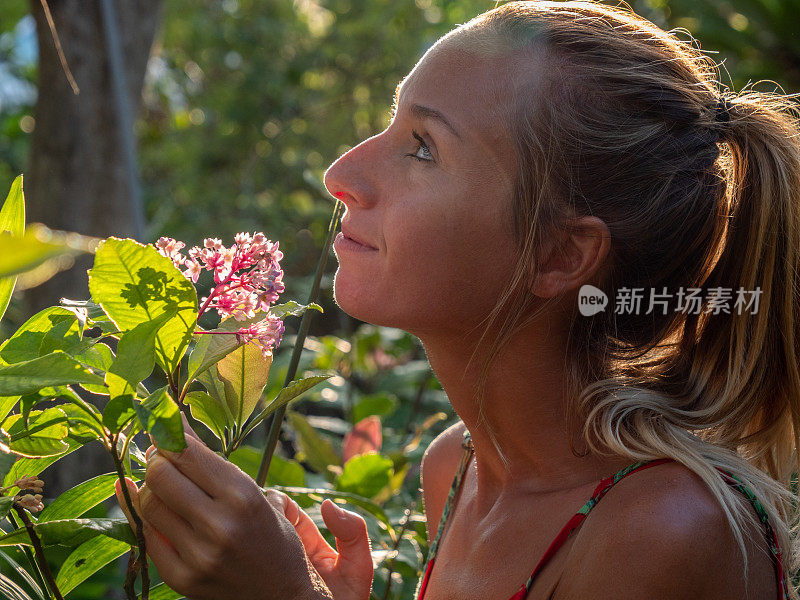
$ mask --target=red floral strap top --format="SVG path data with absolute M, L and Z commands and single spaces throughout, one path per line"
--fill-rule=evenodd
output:
M 610 489 L 623 478 L 633 473 L 675 460 L 670 458 L 661 458 L 648 461 L 641 461 L 628 466 L 612 476 L 601 481 L 591 497 L 565 525 L 552 542 L 528 579 L 509 600 L 524 600 L 538 575 L 547 563 L 564 543 L 571 533 L 579 527 L 591 510 Z M 764 527 L 778 583 L 778 600 L 785 600 L 789 599 L 786 577 L 782 563 L 782 556 L 776 535 L 769 522 L 767 513 L 751 490 L 734 475 L 722 469 L 718 468 L 726 482 L 746 496 L 753 505 L 758 516 Z M 426 567 L 417 589 L 416 598 L 422 600 L 435 562 L 436 554 L 450 514 L 455 504 L 455 498 L 473 451 L 470 435 L 466 430 L 464 436 L 464 453 L 451 487 L 435 537 L 430 545 Z

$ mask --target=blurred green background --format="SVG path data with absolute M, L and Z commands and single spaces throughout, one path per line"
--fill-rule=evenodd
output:
M 120 12 L 122 28 L 137 10 L 156 10 L 153 47 L 125 47 L 127 58 L 140 53 L 146 66 L 144 78 L 128 78 L 133 102 L 144 222 L 143 242 L 167 235 L 195 245 L 208 236 L 230 241 L 235 232 L 260 230 L 282 244 L 288 298 L 305 300 L 333 206 L 320 186 L 325 168 L 349 148 L 387 126 L 394 87 L 430 45 L 447 30 L 494 6 L 493 2 L 470 0 L 163 0 L 130 0 Z M 379 457 L 358 467 L 355 491 L 374 498 L 405 534 L 395 541 L 371 521 L 370 531 L 378 563 L 374 598 L 411 598 L 427 548 L 419 487 L 419 461 L 429 440 L 456 420 L 415 339 L 399 331 L 363 325 L 337 310 L 331 299 L 332 259 L 322 286 L 325 315 L 315 319 L 303 367 L 336 370 L 341 374 L 293 408 L 313 426 L 317 437 L 288 436 L 281 451 L 286 467 L 273 483 L 320 486 L 333 481 L 343 490 L 340 467 L 327 468 L 313 457 L 341 456 L 342 438 L 353 424 L 371 415 L 381 418 L 383 433 Z M 795 93 L 800 85 L 800 0 L 636 0 L 630 3 L 636 12 L 685 39 L 691 34 L 723 66 L 721 83 L 737 91 L 752 83 L 759 90 Z M 0 192 L 21 172 L 57 179 L 65 174 L 32 165 L 32 140 L 37 134 L 42 145 L 65 134 L 50 131 L 84 122 L 71 115 L 72 103 L 95 96 L 115 109 L 108 79 L 77 78 L 83 94 L 72 99 L 61 70 L 53 68 L 53 53 L 38 52 L 36 14 L 40 1 L 3 0 L 0 10 Z M 97 3 L 61 0 L 52 7 L 68 63 L 83 41 L 75 29 L 98 27 Z M 54 227 L 70 228 L 70 213 L 80 223 L 82 206 L 47 197 L 43 186 L 26 179 L 36 189 L 34 215 L 52 215 Z M 0 330 L 0 340 L 30 315 L 37 287 L 17 296 Z M 70 598 L 115 597 L 120 581 L 105 573 L 75 591 Z M 37 97 L 64 107 L 58 118 L 37 113 Z M 105 236 L 128 231 L 111 225 L 82 232 Z M 243 466 L 251 469 L 256 451 L 238 456 Z M 89 170 L 72 175 L 88 178 L 103 176 Z M 108 170 L 122 161 L 109 153 Z M 285 350 L 276 357 L 276 369 L 286 361 Z M 283 347 L 291 348 L 293 322 Z M 126 201 L 110 192 L 106 202 Z M 96 203 L 85 210 L 101 212 Z

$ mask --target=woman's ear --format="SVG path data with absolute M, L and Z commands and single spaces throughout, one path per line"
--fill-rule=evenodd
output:
M 592 279 L 605 262 L 611 248 L 611 235 L 607 226 L 599 217 L 585 216 L 567 220 L 570 230 L 556 233 L 541 267 L 530 288 L 534 295 L 544 298 L 549 298 L 579 287 Z

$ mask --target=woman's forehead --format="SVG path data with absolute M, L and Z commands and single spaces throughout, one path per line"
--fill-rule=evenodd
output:
M 446 115 L 457 129 L 466 130 L 467 135 L 480 134 L 488 130 L 495 130 L 504 124 L 505 119 L 513 109 L 521 88 L 531 89 L 531 84 L 537 77 L 541 61 L 530 60 L 530 53 L 525 59 L 517 53 L 496 54 L 464 49 L 450 44 L 437 44 L 426 53 L 398 86 L 394 101 L 426 105 Z

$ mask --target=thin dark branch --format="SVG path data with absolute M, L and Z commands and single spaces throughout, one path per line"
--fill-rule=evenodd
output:
M 45 16 L 53 38 L 56 50 L 60 60 L 62 68 L 71 87 L 75 95 L 78 95 L 80 91 L 71 71 L 66 60 L 54 22 L 48 5 L 46 0 L 41 0 L 41 4 L 43 8 Z
M 35 531 L 33 524 L 27 515 L 24 509 L 18 506 L 14 505 L 14 509 L 17 513 L 22 521 L 26 529 L 33 546 L 38 565 L 46 581 L 51 593 L 55 596 L 56 600 L 64 600 L 58 588 L 55 580 L 47 562 L 38 534 Z
M 137 559 L 129 563 L 124 588 L 130 600 L 137 600 L 134 584 L 137 573 L 141 570 L 142 588 L 142 600 L 148 600 L 150 583 L 148 562 L 146 552 L 146 545 L 142 520 L 134 508 L 125 479 L 123 465 L 117 451 L 117 440 L 115 435 L 111 441 L 109 450 L 114 461 L 118 477 L 121 483 L 121 490 L 129 512 L 134 522 L 139 553 Z

